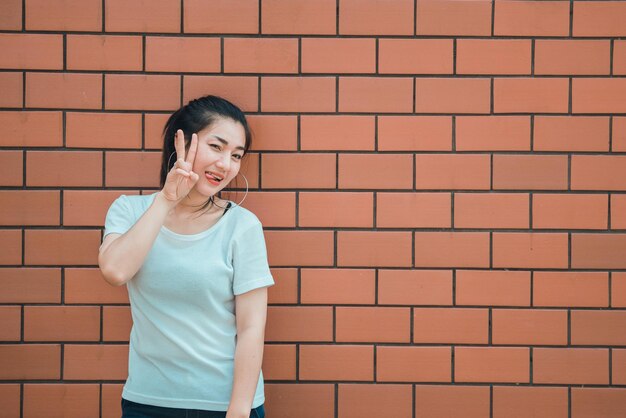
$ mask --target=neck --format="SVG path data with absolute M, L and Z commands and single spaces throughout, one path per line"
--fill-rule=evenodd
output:
M 175 211 L 181 213 L 190 212 L 192 213 L 198 210 L 206 204 L 210 196 L 206 196 L 199 193 L 193 188 L 192 191 L 184 198 L 179 202 L 175 208 Z M 209 212 L 213 212 L 215 209 L 219 209 L 218 205 L 221 206 L 223 201 L 216 196 L 213 196 L 213 199 L 216 204 L 214 207 L 209 208 Z

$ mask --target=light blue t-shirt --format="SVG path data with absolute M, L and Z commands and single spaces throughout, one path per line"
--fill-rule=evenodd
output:
M 222 411 L 228 410 L 233 382 L 236 337 L 235 296 L 257 288 L 271 286 L 274 282 L 269 269 L 262 226 L 255 214 L 239 206 L 233 206 L 212 227 L 198 234 L 182 235 L 162 227 L 140 270 L 127 284 L 133 321 L 129 352 L 129 375 L 122 393 L 123 398 L 135 402 L 166 407 Z M 141 196 L 120 196 L 109 209 L 105 223 L 105 236 L 110 233 L 125 234 L 153 202 L 156 194 Z M 251 407 L 256 408 L 264 402 L 263 378 L 261 373 Z

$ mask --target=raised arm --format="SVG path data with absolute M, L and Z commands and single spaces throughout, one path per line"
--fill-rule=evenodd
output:
M 134 277 L 141 266 L 150 250 L 169 211 L 177 205 L 193 188 L 199 177 L 192 169 L 197 149 L 197 134 L 193 134 L 187 158 L 185 156 L 184 133 L 180 130 L 176 134 L 175 144 L 177 160 L 168 174 L 164 187 L 157 195 L 152 204 L 134 225 L 124 234 L 110 234 L 106 236 L 104 241 L 100 248 L 98 260 L 101 271 L 106 281 L 112 285 L 119 286 L 124 284 Z

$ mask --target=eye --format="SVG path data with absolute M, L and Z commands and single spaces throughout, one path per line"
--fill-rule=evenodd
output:
M 233 158 L 235 158 L 236 160 L 240 160 L 244 157 L 241 155 L 237 154 L 233 154 Z
M 219 144 L 211 143 L 213 144 L 209 144 L 209 146 L 217 150 L 221 150 L 221 148 Z

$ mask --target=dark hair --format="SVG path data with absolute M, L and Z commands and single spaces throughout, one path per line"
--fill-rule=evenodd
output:
M 174 140 L 176 132 L 180 129 L 184 132 L 185 142 L 185 148 L 189 147 L 192 135 L 210 126 L 222 117 L 239 123 L 243 126 L 245 133 L 244 156 L 251 146 L 252 135 L 244 114 L 237 106 L 225 99 L 217 96 L 210 95 L 192 100 L 186 105 L 179 109 L 170 116 L 165 125 L 163 132 L 163 147 L 162 162 L 160 176 L 160 184 L 163 188 L 168 173 L 176 162 L 177 156 L 171 154 L 176 154 Z

